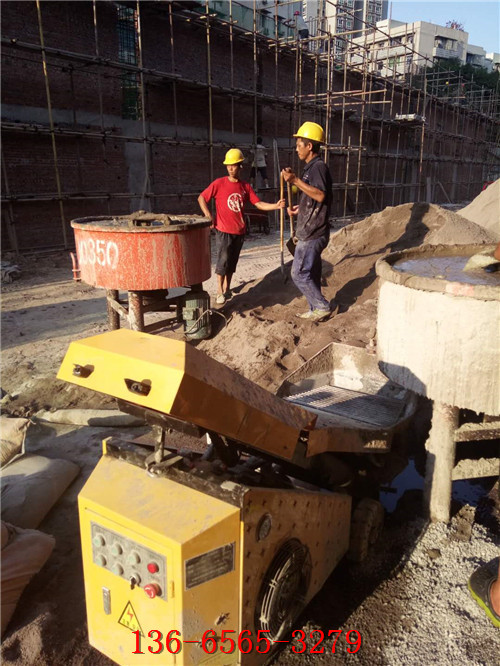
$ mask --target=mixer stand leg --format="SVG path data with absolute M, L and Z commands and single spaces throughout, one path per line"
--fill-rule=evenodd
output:
M 435 401 L 433 407 L 432 425 L 426 445 L 427 455 L 425 486 L 425 496 L 431 522 L 449 522 L 452 487 L 452 475 L 455 462 L 455 450 L 456 446 L 454 437 L 458 424 L 459 408 L 443 404 Z
M 108 330 L 116 330 L 120 328 L 120 314 L 112 307 L 111 302 L 117 302 L 119 294 L 118 290 L 106 290 L 107 306 Z
M 143 310 L 142 297 L 140 292 L 129 291 L 129 322 L 132 330 L 140 331 L 144 331 L 144 314 Z

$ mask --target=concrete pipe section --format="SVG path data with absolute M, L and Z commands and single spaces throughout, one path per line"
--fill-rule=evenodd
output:
M 464 270 L 465 264 L 476 254 L 494 250 L 494 246 L 438 246 L 421 247 L 391 254 L 377 261 L 376 270 L 380 283 L 377 330 L 377 351 L 381 370 L 393 381 L 434 401 L 433 423 L 427 446 L 428 451 L 426 483 L 431 519 L 448 521 L 455 450 L 455 432 L 458 426 L 458 409 L 465 408 L 494 417 L 500 416 L 500 273 L 487 273 L 481 268 Z

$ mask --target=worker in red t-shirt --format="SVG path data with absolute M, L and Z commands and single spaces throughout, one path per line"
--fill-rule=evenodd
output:
M 243 243 L 246 229 L 243 213 L 244 206 L 247 200 L 259 209 L 264 211 L 277 210 L 285 207 L 285 200 L 281 199 L 276 203 L 270 203 L 264 202 L 259 199 L 250 185 L 240 179 L 240 174 L 244 157 L 239 149 L 233 148 L 227 152 L 223 164 L 227 166 L 228 176 L 216 179 L 199 195 L 198 202 L 204 215 L 212 221 L 212 226 L 216 231 L 216 243 L 217 259 L 215 271 L 217 275 L 218 285 L 216 303 L 222 305 L 232 294 L 230 288 L 232 276 L 235 270 Z M 213 197 L 216 201 L 216 217 L 214 221 L 207 204 Z

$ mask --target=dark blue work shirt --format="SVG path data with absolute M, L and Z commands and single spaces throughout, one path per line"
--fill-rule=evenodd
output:
M 329 236 L 329 218 L 332 200 L 332 179 L 328 168 L 324 161 L 318 156 L 315 156 L 305 167 L 301 177 L 304 182 L 324 192 L 326 196 L 322 203 L 318 202 L 301 191 L 299 201 L 299 208 L 295 235 L 300 240 L 310 240 L 319 238 L 324 235 Z

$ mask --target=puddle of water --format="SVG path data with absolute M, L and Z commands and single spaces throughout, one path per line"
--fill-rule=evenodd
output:
M 385 509 L 388 513 L 392 513 L 395 509 L 398 501 L 406 490 L 415 489 L 423 489 L 424 481 L 423 477 L 418 473 L 415 467 L 414 461 L 410 460 L 408 466 L 391 482 L 391 488 L 395 489 L 398 492 L 382 492 L 380 496 L 380 500 Z
M 459 256 L 437 257 L 432 256 L 406 260 L 398 260 L 393 266 L 396 271 L 411 273 L 420 276 L 441 279 L 444 281 L 461 282 L 462 283 L 499 286 L 500 282 L 500 273 L 487 273 L 481 268 L 464 271 L 464 267 L 471 256 Z
M 380 501 L 388 513 L 392 513 L 395 509 L 398 501 L 402 496 L 406 490 L 421 490 L 424 486 L 424 478 L 418 473 L 413 460 L 410 460 L 406 468 L 392 481 L 391 486 L 397 492 L 381 492 Z M 452 487 L 452 498 L 463 504 L 468 504 L 471 506 L 476 507 L 481 499 L 486 495 L 493 484 L 494 479 L 484 479 L 458 480 L 453 482 Z
M 453 482 L 452 493 L 452 497 L 462 503 L 466 503 L 474 507 L 476 507 L 481 499 L 486 495 L 493 484 L 493 479 L 484 479 L 461 480 Z

